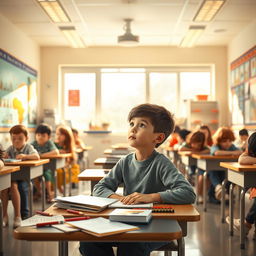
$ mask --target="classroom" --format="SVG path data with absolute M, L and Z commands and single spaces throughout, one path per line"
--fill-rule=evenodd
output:
M 121 255 L 234 256 L 252 256 L 256 254 L 256 105 L 256 0 L 0 0 L 0 223 L 0 256 L 36 255 L 40 256 L 53 255 L 77 256 L 82 255 L 113 255 L 106 251 L 102 254 L 88 251 L 92 241 L 97 249 L 101 243 L 109 246 L 114 243 L 114 255 Z M 90 221 L 103 217 L 107 221 L 114 207 L 107 206 L 96 213 L 88 211 L 75 213 L 54 198 L 83 195 L 119 200 L 128 205 L 150 203 L 150 214 L 147 225 L 138 224 L 140 229 L 97 238 L 87 232 L 59 230 L 51 225 L 40 229 L 24 223 L 48 219 L 60 223 L 70 218 L 82 216 Z M 161 162 L 172 169 L 165 174 Z M 143 250 L 140 255 L 134 252 L 143 244 Z M 146 166 L 144 162 L 152 161 L 152 168 Z M 154 181 L 151 172 L 155 172 Z

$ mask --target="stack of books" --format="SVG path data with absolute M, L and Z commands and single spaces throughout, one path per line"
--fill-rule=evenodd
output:
M 152 217 L 152 210 L 144 209 L 116 209 L 110 213 L 109 218 L 112 221 L 131 222 L 134 223 L 149 223 Z
M 110 205 L 116 202 L 118 200 L 116 199 L 106 198 L 100 197 L 81 195 L 76 195 L 78 196 L 63 197 L 59 197 L 55 198 L 56 206 L 59 208 L 66 209 L 70 209 L 80 211 L 99 212 L 105 209 Z

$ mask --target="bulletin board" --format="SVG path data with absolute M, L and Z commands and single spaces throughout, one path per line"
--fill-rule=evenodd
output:
M 36 127 L 37 99 L 37 71 L 27 65 L 2 49 L 0 49 L 0 131 L 6 131 L 6 128 L 12 127 L 14 125 L 18 124 L 22 124 L 30 128 Z
M 256 46 L 255 46 L 249 50 L 231 63 L 231 84 L 232 106 L 232 123 L 235 125 L 239 124 L 250 125 L 256 125 Z

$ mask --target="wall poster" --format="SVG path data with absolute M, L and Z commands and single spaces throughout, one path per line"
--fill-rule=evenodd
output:
M 255 46 L 237 59 L 231 63 L 231 83 L 232 105 L 232 123 L 241 125 L 242 124 L 256 124 L 256 46 Z
M 22 124 L 30 128 L 36 126 L 37 100 L 37 71 L 27 65 L 13 56 L 1 49 L 0 50 L 0 131 L 10 127 L 17 124 Z

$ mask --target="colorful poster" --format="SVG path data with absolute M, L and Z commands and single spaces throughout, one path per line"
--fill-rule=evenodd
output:
M 68 106 L 80 106 L 80 91 L 78 90 L 69 90 L 68 93 Z
M 27 65 L 1 49 L 0 50 L 0 128 L 6 127 L 10 127 L 16 124 L 22 124 L 28 127 L 35 127 L 36 123 L 37 99 L 37 71 L 33 69 Z

